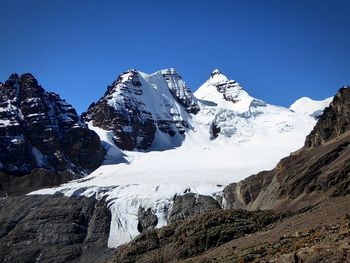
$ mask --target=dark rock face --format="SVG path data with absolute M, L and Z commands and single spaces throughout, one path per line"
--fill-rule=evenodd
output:
M 43 188 L 53 187 L 67 182 L 75 178 L 75 174 L 69 171 L 54 171 L 41 168 L 35 168 L 28 174 L 19 176 L 17 175 L 9 174 L 4 172 L 0 172 L 0 197 L 11 196 L 16 196 L 25 194 L 29 192 L 34 191 L 38 189 Z
M 80 120 L 74 108 L 63 100 L 55 93 L 47 92 L 39 85 L 37 81 L 30 73 L 19 76 L 14 73 L 5 83 L 0 85 L 0 170 L 5 173 L 19 176 L 31 173 L 34 168 L 44 168 L 48 170 L 63 172 L 69 170 L 77 174 L 95 169 L 100 165 L 104 156 L 104 151 L 101 146 L 100 140 L 96 133 L 88 129 Z
M 208 212 L 217 211 L 221 209 L 221 207 L 217 201 L 213 198 L 211 196 L 199 195 L 192 193 L 188 193 L 184 195 L 179 195 L 175 197 L 171 212 L 170 213 L 168 219 L 168 223 L 170 223 L 185 219 L 195 215 L 202 214 Z
M 92 120 L 92 124 L 103 129 L 113 131 L 115 144 L 120 148 L 124 150 L 130 150 L 139 149 L 146 150 L 151 146 L 155 138 L 155 135 L 158 130 L 173 137 L 177 134 L 183 135 L 189 126 L 183 115 L 175 109 L 171 98 L 167 99 L 150 86 L 166 85 L 168 90 L 172 94 L 174 101 L 183 106 L 188 113 L 198 113 L 199 107 L 196 100 L 178 74 L 174 71 L 163 71 L 164 76 L 160 73 L 152 78 L 152 75 L 145 77 L 135 70 L 130 70 L 121 74 L 107 89 L 106 93 L 98 102 L 91 104 L 87 111 L 81 115 L 86 123 Z
M 93 198 L 71 198 L 60 196 L 24 196 L 20 197 L 9 197 L 0 200 L 0 262 L 7 262 L 97 262 L 102 255 L 107 252 L 107 242 L 109 233 L 110 213 L 103 200 L 99 201 Z
M 307 137 L 305 143 L 305 147 L 315 147 L 328 141 L 350 130 L 350 87 L 345 86 L 340 89 L 329 106 L 324 111 L 323 115 L 320 116 L 319 120 L 311 133 Z
M 112 130 L 114 133 L 114 141 L 116 145 L 122 149 L 128 150 L 139 149 L 146 149 L 150 147 L 154 139 L 156 128 L 156 126 L 152 118 L 152 114 L 147 110 L 144 104 L 136 100 L 137 96 L 143 95 L 142 89 L 142 85 L 139 79 L 139 74 L 135 71 L 131 70 L 123 74 L 110 86 L 104 96 L 97 103 L 90 106 L 87 112 L 82 115 L 84 120 L 87 122 L 92 120 L 94 126 L 96 126 L 106 130 Z M 115 92 L 119 92 L 120 101 L 113 103 L 109 102 L 113 97 Z
M 158 219 L 156 215 L 152 212 L 151 208 L 148 208 L 147 210 L 140 206 L 138 212 L 138 221 L 139 219 L 138 227 L 138 231 L 141 233 L 145 232 L 145 231 L 154 229 L 157 225 L 158 223 Z
M 211 212 L 193 217 L 189 219 L 173 223 L 165 227 L 145 232 L 137 237 L 131 242 L 116 249 L 116 251 L 107 262 L 169 262 L 197 255 L 213 247 L 219 246 L 231 240 L 259 230 L 283 217 L 281 214 L 269 211 L 261 211 L 251 212 L 240 210 L 220 210 L 222 211 Z
M 216 121 L 213 121 L 210 126 L 210 137 L 212 140 L 217 138 L 219 135 L 221 130 L 220 127 L 218 127 L 216 123 L 214 122 Z
M 262 172 L 247 178 L 241 182 L 229 185 L 224 190 L 224 196 L 227 208 L 264 209 L 298 209 L 304 206 L 311 205 L 331 196 L 344 196 L 350 194 L 350 126 L 348 126 L 348 118 L 350 110 L 350 89 L 346 88 L 339 91 L 334 100 L 321 117 L 316 126 L 306 140 L 305 147 L 285 158 L 281 160 L 273 170 Z

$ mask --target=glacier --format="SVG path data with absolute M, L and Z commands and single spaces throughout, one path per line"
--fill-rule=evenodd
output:
M 88 127 L 98 134 L 107 153 L 103 165 L 87 176 L 54 188 L 38 190 L 29 194 L 63 194 L 67 196 L 85 195 L 99 198 L 106 197 L 112 218 L 108 247 L 116 247 L 131 240 L 139 234 L 137 229 L 138 219 L 138 210 L 140 206 L 146 209 L 151 208 L 158 218 L 157 228 L 167 225 L 167 217 L 172 206 L 174 196 L 190 192 L 220 199 L 225 185 L 239 181 L 260 171 L 272 169 L 279 160 L 303 146 L 305 137 L 314 127 L 316 120 L 312 115 L 313 111 L 323 110 L 328 101 L 307 109 L 308 104 L 303 102 L 297 107 L 288 108 L 272 105 L 250 96 L 236 81 L 229 79 L 217 69 L 212 72 L 209 78 L 193 95 L 188 93 L 184 83 L 173 68 L 149 74 L 138 72 L 143 93 L 130 100 L 142 102 L 142 106 L 155 118 L 174 118 L 188 123 L 184 133 L 172 136 L 157 129 L 150 149 L 123 150 L 115 145 L 113 132 L 94 126 L 91 120 Z M 110 96 L 109 104 L 115 107 L 120 107 L 121 91 L 117 91 Z M 129 76 L 123 74 L 119 84 L 129 80 Z M 184 105 L 184 101 L 189 101 L 193 113 Z M 225 200 L 221 205 L 225 207 Z M 176 78 L 171 77 L 175 74 Z

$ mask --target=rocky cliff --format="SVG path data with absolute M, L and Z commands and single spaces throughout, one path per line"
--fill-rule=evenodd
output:
M 9 197 L 0 199 L 0 262 L 24 262 L 28 263 L 41 262 L 96 262 L 108 252 L 107 243 L 109 231 L 110 217 L 110 213 L 104 200 L 98 201 L 94 198 L 71 198 L 60 196 L 23 196 L 19 197 Z
M 306 148 L 316 147 L 328 141 L 337 137 L 350 130 L 350 88 L 347 86 L 343 86 L 338 92 L 328 107 L 324 111 L 319 120 L 312 131 L 307 137 L 305 143 Z
M 30 73 L 21 75 L 13 74 L 4 84 L 0 84 L 0 178 L 1 188 L 7 189 L 13 180 L 22 181 L 16 177 L 33 174 L 22 178 L 25 182 L 20 184 L 32 184 L 39 176 L 36 168 L 42 168 L 57 173 L 57 183 L 67 181 L 63 178 L 68 178 L 67 173 L 71 174 L 70 179 L 95 169 L 101 164 L 104 154 L 100 140 L 96 133 L 88 129 L 86 125 L 82 123 L 74 108 L 55 93 L 45 91 Z M 51 182 L 42 186 L 52 186 Z M 65 171 L 67 175 L 62 175 Z

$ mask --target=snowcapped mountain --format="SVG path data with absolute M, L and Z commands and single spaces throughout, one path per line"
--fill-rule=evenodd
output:
M 56 172 L 67 171 L 74 175 L 92 171 L 100 165 L 104 156 L 104 152 L 100 144 L 99 137 L 82 122 L 73 107 L 54 93 L 45 91 L 31 74 L 24 74 L 20 76 L 13 73 L 4 84 L 0 84 L 0 171 L 1 175 L 0 182 L 0 195 L 3 189 L 11 188 L 11 182 L 15 180 L 18 184 L 22 183 L 21 190 L 28 187 L 32 189 L 37 185 L 53 185 L 66 180 L 62 180 L 62 176 Z M 57 173 L 49 179 L 40 179 L 42 174 L 37 168 L 42 168 Z
M 180 145 L 184 137 L 183 135 L 190 127 L 189 119 L 190 113 L 194 114 L 198 112 L 199 108 L 197 101 L 185 83 L 174 69 L 170 69 L 156 72 L 150 75 L 134 70 L 129 70 L 123 73 L 114 81 L 105 94 L 98 102 L 91 105 L 86 113 L 83 114 L 84 121 L 92 121 L 92 125 L 107 130 L 112 130 L 114 135 L 113 140 L 118 147 L 124 150 L 135 150 L 133 149 L 145 150 L 155 145 L 155 140 L 163 138 L 158 147 L 165 148 L 170 144 Z
M 83 195 L 101 197 L 106 195 L 112 215 L 112 220 L 109 241 L 109 246 L 114 247 L 124 243 L 138 235 L 138 211 L 150 208 L 152 212 L 158 219 L 157 228 L 167 224 L 175 196 L 190 192 L 197 194 L 213 196 L 221 206 L 225 206 L 225 200 L 221 199 L 224 185 L 238 181 L 262 170 L 272 169 L 279 160 L 302 146 L 306 136 L 315 125 L 316 119 L 309 115 L 293 111 L 287 108 L 272 105 L 250 96 L 236 81 L 229 79 L 218 70 L 214 70 L 207 81 L 193 94 L 177 72 L 173 69 L 159 71 L 150 75 L 134 70 L 130 70 L 121 74 L 107 90 L 104 96 L 98 101 L 92 104 L 82 117 L 99 136 L 106 151 L 105 164 L 86 177 L 55 188 L 41 190 L 34 193 L 62 193 L 69 196 Z
M 209 106 L 216 106 L 219 108 L 223 108 L 227 109 L 232 110 L 238 113 L 243 113 L 248 111 L 253 98 L 245 91 L 240 86 L 236 81 L 230 80 L 217 69 L 215 69 L 211 74 L 209 79 L 195 92 L 195 96 L 202 101 L 202 104 L 205 105 L 209 102 Z
M 318 117 L 320 116 L 325 108 L 328 107 L 333 98 L 333 97 L 318 101 L 319 100 L 313 100 L 307 97 L 302 97 L 294 102 L 290 107 L 290 109 L 297 113 L 306 114 L 317 118 Z
M 50 169 L 62 170 L 67 169 L 67 167 L 92 170 L 100 165 L 99 161 L 103 156 L 103 152 L 99 144 L 99 139 L 94 132 L 90 131 L 85 124 L 81 121 L 74 108 L 56 94 L 51 92 L 47 92 L 40 86 L 35 78 L 30 74 L 19 75 L 13 74 L 5 83 L 0 85 L 0 132 L 1 140 L 0 163 L 3 171 L 22 173 L 28 172 L 34 167 L 42 167 Z M 90 150 L 94 151 L 96 161 L 91 160 L 86 152 Z M 78 142 L 76 137 L 79 137 Z

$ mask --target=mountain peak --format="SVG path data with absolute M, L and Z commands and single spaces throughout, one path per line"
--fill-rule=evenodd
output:
M 194 93 L 196 97 L 201 100 L 213 102 L 220 107 L 229 109 L 234 110 L 241 113 L 247 111 L 251 102 L 253 98 L 249 96 L 249 94 L 243 90 L 241 86 L 234 80 L 230 80 L 217 69 L 215 69 L 211 74 L 209 79 Z
M 214 85 L 227 82 L 230 80 L 223 74 L 222 74 L 220 70 L 216 69 L 214 70 L 213 70 L 208 81 L 210 84 Z
M 219 74 L 221 74 L 221 71 L 218 69 L 214 69 L 211 74 L 211 76 Z
M 179 74 L 176 70 L 175 68 L 168 68 L 164 69 L 157 71 L 160 72 L 162 74 Z
M 104 152 L 101 147 L 99 138 L 95 133 L 87 129 L 86 125 L 81 122 L 74 108 L 64 100 L 57 94 L 44 90 L 32 74 L 27 73 L 20 76 L 13 73 L 0 90 L 0 161 L 1 171 L 16 174 L 29 174 L 33 169 L 38 168 L 53 169 L 57 171 L 69 170 L 78 174 L 88 170 L 92 170 L 99 166 L 104 156 Z

